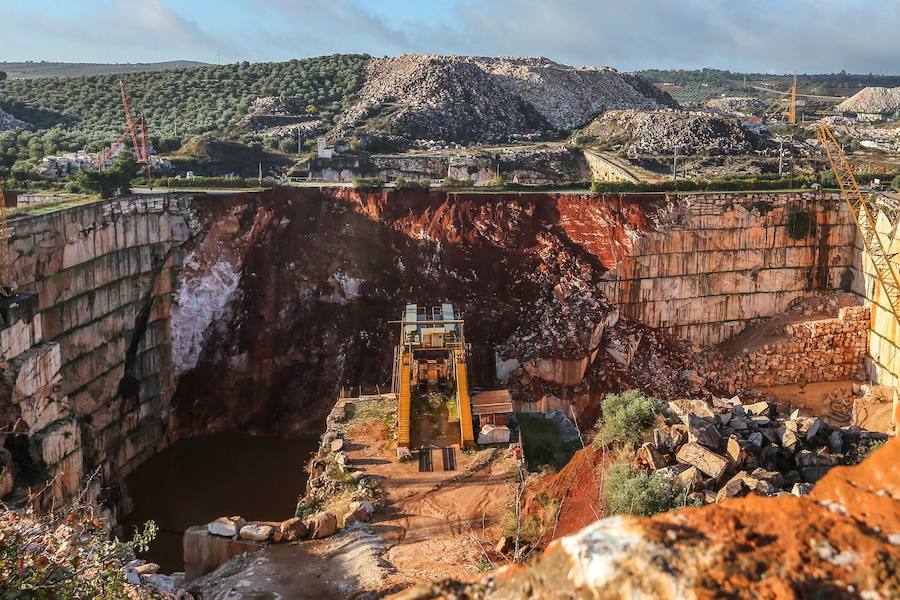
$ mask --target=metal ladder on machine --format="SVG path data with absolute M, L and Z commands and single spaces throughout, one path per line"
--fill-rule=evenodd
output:
M 399 381 L 397 382 L 398 414 L 397 437 L 397 448 L 404 447 L 409 448 L 410 443 L 411 407 L 410 357 L 409 353 L 401 353 L 398 358 L 399 366 Z

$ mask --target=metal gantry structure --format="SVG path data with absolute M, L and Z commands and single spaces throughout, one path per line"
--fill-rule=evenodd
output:
M 831 129 L 827 124 L 822 124 L 817 131 L 818 141 L 822 146 L 843 198 L 846 202 L 855 220 L 866 250 L 870 257 L 878 280 L 884 292 L 895 320 L 900 326 L 900 280 L 891 260 L 893 256 L 890 252 L 890 239 L 886 244 L 877 230 L 877 219 L 878 209 L 866 199 L 860 188 L 851 164 Z

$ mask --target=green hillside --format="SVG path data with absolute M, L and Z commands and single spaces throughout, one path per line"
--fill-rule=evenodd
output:
M 83 148 L 94 151 L 112 142 L 124 128 L 124 119 L 118 91 L 118 80 L 125 81 L 134 112 L 146 115 L 151 137 L 160 149 L 174 149 L 191 136 L 201 133 L 226 133 L 246 112 L 253 99 L 259 96 L 286 95 L 301 97 L 303 103 L 312 105 L 324 119 L 329 120 L 352 102 L 364 79 L 364 69 L 369 57 L 364 55 L 332 55 L 300 60 L 270 63 L 246 63 L 112 75 L 11 79 L 0 82 L 0 109 L 33 125 L 36 131 L 0 132 L 0 167 L 11 168 L 18 161 L 36 161 L 46 155 Z M 15 168 L 21 174 L 25 164 Z

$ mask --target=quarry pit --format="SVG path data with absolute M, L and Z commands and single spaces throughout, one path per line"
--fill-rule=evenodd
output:
M 896 415 L 897 337 L 852 217 L 840 195 L 820 192 L 728 192 L 680 194 L 458 193 L 416 190 L 365 192 L 337 186 L 225 194 L 135 195 L 12 220 L 12 266 L 22 297 L 3 314 L 2 347 L 11 373 L 5 419 L 16 428 L 5 445 L 11 458 L 1 495 L 21 495 L 32 483 L 19 475 L 37 462 L 53 482 L 41 503 L 62 503 L 83 489 L 107 508 L 112 522 L 123 523 L 134 505 L 155 503 L 144 494 L 172 494 L 174 490 L 126 485 L 166 449 L 191 440 L 236 433 L 318 443 L 338 398 L 377 395 L 390 388 L 394 328 L 389 324 L 407 303 L 440 300 L 463 310 L 470 352 L 469 379 L 473 388 L 507 387 L 516 413 L 563 411 L 586 435 L 599 417 L 603 395 L 635 388 L 663 399 L 769 398 L 787 413 L 796 408 L 834 423 L 888 432 Z M 274 451 L 265 455 L 278 464 L 269 477 L 303 495 L 305 458 Z M 232 469 L 235 487 L 261 457 L 249 455 Z M 209 500 L 209 520 L 232 509 Z M 367 460 L 382 460 L 364 446 L 355 450 Z M 486 485 L 503 488 L 500 470 Z

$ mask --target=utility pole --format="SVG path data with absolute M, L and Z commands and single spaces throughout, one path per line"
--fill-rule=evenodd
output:
M 673 159 L 673 180 L 677 180 L 677 145 L 674 150 Z
M 259 162 L 259 187 L 262 188 L 263 186 L 262 182 L 263 178 L 263 176 L 261 162 Z
M 779 148 L 779 158 L 778 173 L 780 177 L 783 173 L 783 140 L 781 138 Z
M 300 127 L 297 127 L 297 137 L 298 149 L 297 151 L 298 155 L 303 153 L 302 152 L 302 142 L 301 131 Z

